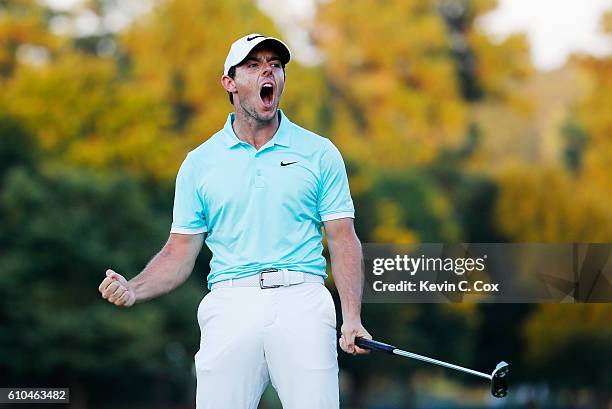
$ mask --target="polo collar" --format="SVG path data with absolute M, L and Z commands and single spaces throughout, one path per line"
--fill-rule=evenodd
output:
M 282 110 L 278 109 L 280 122 L 279 127 L 271 140 L 265 145 L 270 145 L 272 144 L 286 147 L 290 147 L 290 123 L 291 123 Z M 228 148 L 232 148 L 244 142 L 238 138 L 233 129 L 232 125 L 235 115 L 234 111 L 229 114 L 223 129 L 223 140 Z

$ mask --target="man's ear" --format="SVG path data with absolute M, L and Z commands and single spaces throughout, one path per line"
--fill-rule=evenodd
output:
M 221 78 L 221 83 L 224 88 L 227 92 L 233 93 L 236 92 L 236 87 L 234 79 L 230 77 L 227 75 L 223 75 Z

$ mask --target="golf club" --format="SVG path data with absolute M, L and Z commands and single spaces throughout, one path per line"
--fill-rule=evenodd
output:
M 373 340 L 357 337 L 354 343 L 359 347 L 375 351 L 380 351 L 409 358 L 415 359 L 456 370 L 487 379 L 491 381 L 491 394 L 497 398 L 502 398 L 506 396 L 508 387 L 505 377 L 509 371 L 509 364 L 503 361 L 499 362 L 491 374 L 484 373 L 424 356 L 399 349 L 392 345 Z

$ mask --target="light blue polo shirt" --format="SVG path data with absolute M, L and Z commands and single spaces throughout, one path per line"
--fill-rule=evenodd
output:
M 344 163 L 340 153 L 330 140 L 291 123 L 279 109 L 280 125 L 273 138 L 258 150 L 236 136 L 232 127 L 234 113 L 230 114 L 223 129 L 188 154 L 177 175 L 171 233 L 196 234 L 207 232 L 206 243 L 213 255 L 208 276 L 208 286 L 216 282 L 248 276 L 268 268 L 287 268 L 326 277 L 326 261 L 322 254 L 322 222 L 347 217 L 354 218 L 354 209 Z

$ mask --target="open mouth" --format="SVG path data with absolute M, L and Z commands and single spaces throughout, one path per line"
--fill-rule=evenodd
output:
M 260 90 L 260 97 L 264 105 L 264 106 L 269 107 L 273 105 L 274 93 L 274 89 L 272 84 L 270 83 L 267 83 L 263 84 Z

